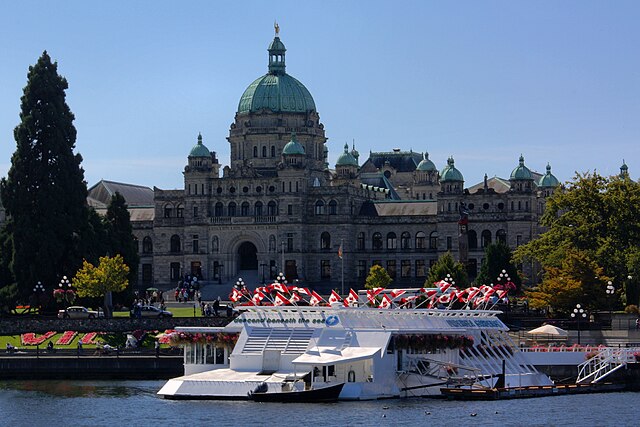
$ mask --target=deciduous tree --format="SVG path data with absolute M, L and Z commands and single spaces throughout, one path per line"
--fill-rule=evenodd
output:
M 104 297 L 105 301 L 105 312 L 108 317 L 111 313 L 110 301 L 109 297 L 112 292 L 120 292 L 125 290 L 129 283 L 127 277 L 129 273 L 129 267 L 125 264 L 122 255 L 117 255 L 113 257 L 101 257 L 97 267 L 85 260 L 82 267 L 76 274 L 72 281 L 72 283 L 80 297 Z

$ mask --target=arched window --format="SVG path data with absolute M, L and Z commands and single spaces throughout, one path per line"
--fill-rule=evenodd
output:
M 337 203 L 335 200 L 331 200 L 328 205 L 329 209 L 329 215 L 337 215 Z
M 507 242 L 507 234 L 505 230 L 503 229 L 501 229 L 496 232 L 496 241 L 506 244 Z
M 275 157 L 275 146 L 271 146 L 271 157 Z
M 173 216 L 173 206 L 170 204 L 166 204 L 164 207 L 164 218 L 169 218 Z
M 315 204 L 315 215 L 322 215 L 324 212 L 324 203 L 322 200 L 318 200 Z
M 215 217 L 219 217 L 223 216 L 223 203 L 221 202 L 217 202 L 215 206 L 214 213 Z
M 365 248 L 365 233 L 363 232 L 359 232 L 357 238 L 357 249 L 360 250 L 364 250 Z
M 471 250 L 477 249 L 477 243 L 478 245 L 477 239 L 477 235 L 476 231 L 472 230 L 468 230 L 468 248 Z
M 151 253 L 153 252 L 153 248 L 152 239 L 148 236 L 147 236 L 143 238 L 142 251 L 142 252 L 146 254 Z
M 262 148 L 262 157 L 267 157 L 267 148 L 268 147 L 264 146 Z
M 381 233 L 377 232 L 373 234 L 372 239 L 372 247 L 374 250 L 378 250 L 382 249 L 383 246 L 382 237 Z
M 330 249 L 331 247 L 331 238 L 329 233 L 324 231 L 321 235 L 320 241 L 320 245 L 321 249 Z
M 254 146 L 253 149 L 253 157 L 258 157 L 258 150 L 257 146 Z
M 406 249 L 410 249 L 410 242 L 411 236 L 409 232 L 403 232 L 401 235 L 401 249 L 406 250 Z
M 262 216 L 263 214 L 263 204 L 261 201 L 257 201 L 255 204 L 255 211 L 254 215 L 257 216 Z
M 420 231 L 421 232 L 416 233 L 415 242 L 415 248 L 418 250 L 422 250 L 426 249 L 426 236 L 424 232 Z
M 438 246 L 438 233 L 435 231 L 430 233 L 429 244 L 429 249 L 433 250 L 437 250 Z
M 481 235 L 481 247 L 484 248 L 491 244 L 491 240 L 492 240 L 491 236 L 491 232 L 488 230 L 484 230 Z
M 249 214 L 249 203 L 245 201 L 241 205 L 241 216 L 248 216 Z
M 269 252 L 276 252 L 276 239 L 275 235 L 270 235 L 269 238 Z
M 275 201 L 270 201 L 267 206 L 268 214 L 268 215 L 272 216 L 277 215 L 277 205 Z
M 230 202 L 228 206 L 228 216 L 236 216 L 236 203 L 234 202 Z
M 212 245 L 211 250 L 212 248 L 212 253 L 216 253 L 219 252 L 219 241 L 218 236 L 213 236 L 212 241 Z
M 170 239 L 170 252 L 173 253 L 177 253 L 181 252 L 181 244 L 180 237 L 177 235 L 173 235 Z
M 397 249 L 397 238 L 395 232 L 391 232 L 387 234 L 387 249 L 393 250 Z

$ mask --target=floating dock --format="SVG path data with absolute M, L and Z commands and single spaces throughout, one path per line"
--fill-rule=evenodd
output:
M 513 387 L 505 388 L 442 388 L 441 393 L 445 398 L 455 400 L 489 400 L 512 399 L 541 397 L 561 395 L 611 392 L 618 391 L 622 391 L 626 389 L 625 384 L 603 383 L 595 384 L 573 384 L 546 386 Z

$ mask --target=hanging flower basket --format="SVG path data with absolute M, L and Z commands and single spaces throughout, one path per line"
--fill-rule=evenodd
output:
M 239 334 L 237 333 L 224 333 L 224 332 L 212 334 L 177 332 L 173 332 L 169 338 L 169 343 L 172 345 L 179 345 L 195 343 L 203 344 L 214 343 L 222 343 L 229 347 L 233 348 L 238 340 Z

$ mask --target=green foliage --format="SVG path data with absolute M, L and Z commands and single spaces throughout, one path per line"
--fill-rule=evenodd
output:
M 606 178 L 594 173 L 576 174 L 571 183 L 564 189 L 560 189 L 547 199 L 545 210 L 540 222 L 549 229 L 536 239 L 520 247 L 514 253 L 514 258 L 518 261 L 532 259 L 540 263 L 548 273 L 552 267 L 561 268 L 570 253 L 579 252 L 598 266 L 610 277 L 616 289 L 624 289 L 624 298 L 628 303 L 637 304 L 639 296 L 638 287 L 638 269 L 640 265 L 640 257 L 638 253 L 640 245 L 640 184 L 626 177 L 615 176 Z M 604 294 L 604 288 L 599 291 Z
M 53 62 L 45 51 L 35 65 L 29 68 L 28 81 L 21 99 L 20 124 L 13 130 L 17 145 L 7 177 L 0 181 L 0 193 L 10 224 L 12 247 L 10 268 L 18 287 L 19 299 L 26 300 L 34 284 L 39 281 L 49 286 L 56 284 L 63 275 L 76 270 L 82 263 L 83 232 L 87 229 L 86 187 L 83 170 L 80 166 L 83 157 L 74 153 L 76 138 L 76 130 L 73 124 L 74 117 L 65 100 L 65 91 L 68 87 L 67 81 L 57 73 L 57 64 Z
M 16 302 L 18 295 L 18 290 L 16 284 L 7 284 L 7 285 L 0 287 L 0 313 L 8 313 L 12 311 L 16 306 Z
M 437 281 L 444 280 L 448 273 L 455 283 L 455 286 L 459 288 L 466 288 L 469 284 L 465 266 L 461 263 L 456 261 L 455 260 L 450 252 L 447 252 L 441 256 L 437 261 L 430 269 L 426 280 L 423 287 L 433 287 Z
M 134 239 L 133 232 L 130 220 L 130 215 L 124 198 L 120 193 L 116 192 L 112 197 L 106 213 L 105 222 L 105 226 L 109 244 L 109 253 L 112 255 L 118 254 L 122 256 L 125 264 L 129 267 L 130 270 L 128 278 L 130 284 L 135 284 L 137 280 L 137 270 L 139 262 L 138 250 Z
M 640 312 L 640 311 L 637 305 L 632 304 L 625 307 L 624 312 L 628 314 L 639 314 Z
M 370 270 L 365 282 L 365 288 L 368 289 L 380 288 L 384 288 L 388 287 L 392 280 L 388 273 L 382 266 L 378 265 L 373 265 Z
M 98 297 L 106 295 L 109 292 L 120 292 L 126 289 L 128 282 L 129 267 L 125 264 L 121 255 L 117 255 L 114 257 L 101 257 L 99 261 L 99 265 L 96 267 L 85 260 L 82 267 L 73 279 L 72 283 L 80 297 Z
M 485 250 L 485 256 L 482 263 L 479 275 L 475 282 L 480 285 L 487 284 L 485 285 L 501 283 L 497 279 L 504 269 L 511 280 L 515 284 L 517 289 L 520 289 L 521 284 L 521 280 L 516 267 L 512 262 L 512 254 L 510 248 L 502 242 L 498 241 L 487 246 Z M 504 278 L 500 281 L 504 282 Z

